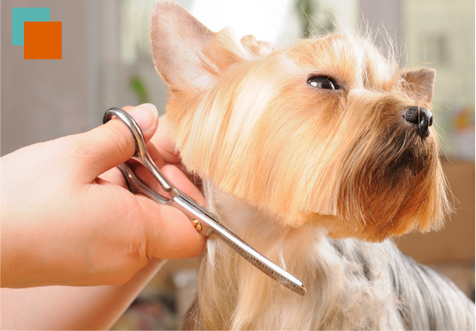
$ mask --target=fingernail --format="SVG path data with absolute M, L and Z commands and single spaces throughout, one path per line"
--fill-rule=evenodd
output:
M 138 106 L 130 110 L 129 113 L 134 119 L 138 124 L 142 131 L 145 132 L 155 128 L 157 126 L 159 117 L 157 108 L 152 104 L 146 103 Z

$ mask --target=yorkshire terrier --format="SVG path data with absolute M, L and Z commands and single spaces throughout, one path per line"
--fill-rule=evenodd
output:
M 171 132 L 187 169 L 201 178 L 208 207 L 224 225 L 271 260 L 302 280 L 308 290 L 305 296 L 297 295 L 257 270 L 223 242 L 210 234 L 198 271 L 198 294 L 185 322 L 184 328 L 200 329 L 474 329 L 474 304 L 449 280 L 401 253 L 389 237 L 402 235 L 413 230 L 427 231 L 440 228 L 446 214 L 450 212 L 431 108 L 435 71 L 427 68 L 399 69 L 396 59 L 381 54 L 368 37 L 345 31 L 300 41 L 284 50 L 277 50 L 250 35 L 238 40 L 228 28 L 214 34 L 176 3 L 162 0 L 155 4 L 151 27 L 152 54 L 156 69 L 170 89 L 170 100 L 166 108 Z

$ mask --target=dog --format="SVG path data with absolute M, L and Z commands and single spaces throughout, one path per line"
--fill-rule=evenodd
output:
M 435 71 L 427 68 L 400 69 L 392 55 L 383 56 L 368 37 L 344 31 L 300 41 L 280 51 L 250 35 L 238 40 L 228 28 L 214 34 L 181 7 L 171 1 L 159 0 L 155 5 L 151 25 L 152 56 L 156 70 L 169 87 L 170 99 L 166 107 L 170 129 L 184 164 L 190 172 L 201 178 L 208 207 L 224 225 L 267 257 L 304 282 L 308 291 L 305 296 L 297 295 L 257 270 L 211 233 L 198 270 L 198 293 L 183 325 L 188 329 L 474 329 L 474 304 L 449 280 L 401 253 L 390 238 L 415 230 L 426 231 L 440 228 L 451 208 L 446 195 L 446 184 L 440 161 L 431 108 Z

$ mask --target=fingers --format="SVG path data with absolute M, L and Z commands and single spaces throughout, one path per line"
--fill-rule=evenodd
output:
M 162 168 L 163 174 L 170 179 L 173 184 L 180 190 L 199 203 L 204 206 L 206 206 L 206 202 L 204 197 L 200 191 L 180 169 L 175 166 L 171 165 L 167 165 Z
M 154 136 L 150 140 L 149 144 L 151 144 L 155 147 L 156 151 L 163 159 L 166 163 L 173 164 L 180 164 L 181 162 L 179 154 L 176 150 L 176 146 L 175 143 L 170 136 L 169 129 L 169 123 L 165 115 L 160 117 L 158 129 Z M 158 156 L 157 154 L 151 155 L 154 158 Z
M 128 127 L 119 119 L 113 117 L 109 122 L 83 134 L 78 135 L 80 140 L 78 144 L 80 148 L 79 154 L 85 157 L 77 161 L 83 162 L 82 166 L 86 173 L 88 179 L 91 181 L 95 179 L 101 174 L 131 158 L 135 152 L 135 141 Z M 131 109 L 128 112 L 136 121 L 143 132 L 146 141 L 152 138 L 157 128 L 158 118 L 157 108 L 150 104 L 144 104 Z
M 147 103 L 140 105 L 135 107 L 129 106 L 122 107 L 122 109 L 129 113 L 139 125 L 144 136 L 145 141 L 148 142 L 154 135 L 158 127 L 159 123 L 158 124 L 159 118 L 157 108 L 153 104 Z M 151 113 L 137 112 L 134 110 L 138 108 L 147 108 L 150 112 Z M 152 112 L 153 118 L 153 124 L 149 127 L 151 119 L 151 114 Z
M 170 135 L 169 124 L 167 117 L 164 115 L 160 117 L 158 130 L 148 143 L 148 147 L 149 153 L 156 164 L 161 167 L 165 164 L 174 164 L 187 175 L 188 178 L 194 182 L 196 186 L 201 186 L 201 179 L 188 172 L 186 168 L 182 163 L 179 151 L 177 150 L 176 145 Z
M 125 179 L 121 171 L 117 167 L 113 167 L 115 168 L 110 169 L 104 173 L 99 176 L 96 180 L 97 184 L 102 184 L 106 182 L 114 184 L 126 189 L 128 189 L 128 187 Z
M 139 197 L 142 201 L 144 212 L 151 217 L 143 232 L 146 234 L 146 251 L 148 255 L 157 258 L 175 259 L 192 257 L 198 255 L 203 251 L 205 243 L 205 237 L 199 234 L 192 225 L 190 219 L 178 209 L 168 206 L 158 205 L 150 200 L 146 201 Z M 205 198 L 187 177 L 186 175 L 173 165 L 166 165 L 161 169 L 164 175 L 180 190 L 199 203 L 205 206 Z
M 136 195 L 135 199 L 139 201 L 140 209 L 133 212 L 134 217 L 141 221 L 135 224 L 141 228 L 139 236 L 145 244 L 143 254 L 157 258 L 175 259 L 196 256 L 203 251 L 206 239 L 197 232 L 186 215 L 174 207 L 161 205 L 141 195 Z M 85 149 L 91 156 L 88 163 L 91 181 L 95 179 L 104 172 L 98 180 L 98 184 L 108 182 L 125 187 L 121 173 L 113 168 L 131 158 L 135 151 L 135 145 L 134 140 L 127 126 L 118 119 L 113 119 L 107 123 L 85 134 Z M 205 204 L 204 197 L 188 178 L 175 165 L 163 165 L 169 163 L 180 164 L 180 159 L 175 152 L 175 144 L 168 135 L 167 121 L 160 125 L 159 132 L 154 135 L 159 122 L 157 114 L 147 109 L 147 105 L 141 105 L 127 110 L 138 123 L 143 131 L 146 140 L 151 140 L 148 144 L 148 150 L 167 178 L 182 191 L 201 204 Z M 161 192 L 157 182 L 143 166 L 138 165 L 133 167 L 133 171 L 149 186 L 157 192 Z M 113 190 L 113 185 L 108 187 Z

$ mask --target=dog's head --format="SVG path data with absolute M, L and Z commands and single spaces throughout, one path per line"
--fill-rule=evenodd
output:
M 400 70 L 395 60 L 384 57 L 367 38 L 349 33 L 331 34 L 298 42 L 292 47 L 276 51 L 268 44 L 249 36 L 239 40 L 227 29 L 214 34 L 181 7 L 169 1 L 158 1 L 155 7 L 151 27 L 152 54 L 157 71 L 169 86 L 171 97 L 166 109 L 173 136 L 187 168 L 201 177 L 212 180 L 219 189 L 274 215 L 287 225 L 296 226 L 312 222 L 326 226 L 331 236 L 338 237 L 352 236 L 374 241 L 416 229 L 426 231 L 440 226 L 449 207 L 445 193 L 445 181 L 441 168 L 437 141 L 432 124 L 431 105 L 435 72 L 430 69 Z

